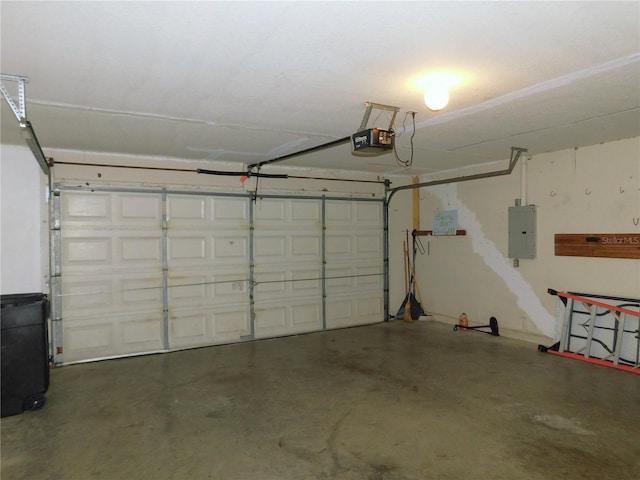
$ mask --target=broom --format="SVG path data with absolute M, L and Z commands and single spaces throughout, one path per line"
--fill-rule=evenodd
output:
M 407 296 L 404 303 L 404 307 L 403 318 L 405 322 L 410 323 L 412 322 L 411 309 L 411 286 L 413 278 L 411 275 L 411 262 L 409 254 L 407 242 L 403 242 L 403 246 L 405 258 L 405 263 L 407 266 L 407 272 L 406 272 L 408 280 L 407 283 Z

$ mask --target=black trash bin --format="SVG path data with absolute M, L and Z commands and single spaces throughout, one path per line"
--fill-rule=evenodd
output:
M 49 385 L 49 372 L 47 326 L 49 306 L 47 296 L 41 293 L 0 295 L 1 375 L 1 418 L 22 413 L 25 409 L 34 410 L 41 408 L 45 402 L 45 394 Z

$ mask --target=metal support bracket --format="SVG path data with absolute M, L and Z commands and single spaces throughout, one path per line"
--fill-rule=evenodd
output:
M 0 93 L 11 109 L 18 122 L 20 128 L 24 139 L 35 157 L 45 175 L 49 175 L 49 164 L 45 157 L 31 123 L 27 118 L 25 92 L 25 84 L 28 80 L 28 77 L 14 75 L 0 74 Z M 17 105 L 4 84 L 5 81 L 16 82 L 18 85 L 18 100 Z
M 11 108 L 18 122 L 22 125 L 26 120 L 25 83 L 28 82 L 28 78 L 23 76 L 0 74 L 0 78 L 2 82 L 0 82 L 0 91 L 5 100 Z M 10 81 L 18 83 L 18 106 L 9 93 L 3 82 Z
M 400 109 L 399 107 L 392 106 L 369 102 L 365 102 L 365 106 L 366 108 L 359 129 L 361 131 L 366 129 L 373 109 L 392 112 L 392 115 L 388 129 L 391 130 L 395 121 L 396 116 Z

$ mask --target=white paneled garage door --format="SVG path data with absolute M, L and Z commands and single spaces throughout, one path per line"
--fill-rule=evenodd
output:
M 167 195 L 167 240 L 169 349 L 175 349 L 237 341 L 242 337 L 250 334 L 248 289 L 249 267 L 249 201 L 245 198 L 235 198 L 194 195 Z
M 65 363 L 172 350 L 315 331 L 383 321 L 384 317 L 383 203 L 379 201 L 283 196 L 266 196 L 256 201 L 247 194 L 119 190 L 115 189 L 89 190 L 68 187 L 60 192 L 58 240 L 54 242 L 60 275 L 53 279 L 62 302 L 53 302 L 55 362 Z
M 352 201 L 348 202 L 327 200 L 326 205 L 327 319 L 327 328 L 335 328 L 370 323 L 372 318 L 380 319 L 384 317 L 383 297 L 381 293 L 383 289 L 382 263 L 383 259 L 383 215 L 381 203 Z
M 64 353 L 65 362 L 163 350 L 162 253 L 162 200 L 160 195 L 121 193 L 64 192 L 60 200 L 61 214 L 62 302 Z
M 255 334 L 258 338 L 321 330 L 323 326 L 322 319 L 322 206 L 320 200 L 285 199 L 262 199 L 255 207 L 255 320 Z

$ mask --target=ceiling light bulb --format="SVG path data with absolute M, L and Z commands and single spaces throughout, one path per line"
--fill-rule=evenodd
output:
M 444 108 L 448 104 L 449 100 L 449 94 L 447 88 L 443 86 L 430 86 L 426 91 L 424 98 L 425 103 L 428 108 L 433 111 L 438 111 Z

